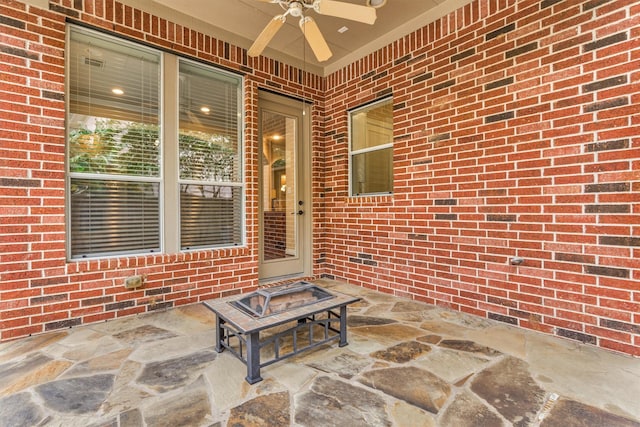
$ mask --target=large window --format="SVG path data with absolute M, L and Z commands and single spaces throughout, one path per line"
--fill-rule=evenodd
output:
M 243 242 L 242 199 L 244 188 L 242 179 L 241 110 L 242 81 L 240 77 L 143 46 L 75 26 L 70 26 L 67 75 L 68 97 L 67 109 L 68 255 L 71 259 L 213 247 L 238 245 Z
M 350 186 L 352 195 L 390 194 L 393 190 L 393 115 L 391 99 L 385 99 L 360 108 L 350 111 Z

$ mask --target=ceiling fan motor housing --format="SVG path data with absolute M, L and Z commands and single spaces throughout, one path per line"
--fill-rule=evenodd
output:
M 301 17 L 303 14 L 303 6 L 301 2 L 299 1 L 291 1 L 289 4 L 289 14 L 294 17 Z

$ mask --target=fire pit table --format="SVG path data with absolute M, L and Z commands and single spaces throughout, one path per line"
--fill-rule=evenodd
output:
M 242 361 L 247 367 L 246 381 L 251 384 L 261 381 L 260 369 L 278 361 L 298 354 L 304 351 L 338 339 L 340 348 L 347 345 L 347 306 L 359 300 L 359 298 L 327 290 L 308 282 L 298 282 L 291 284 L 264 288 L 249 294 L 205 301 L 204 305 L 216 314 L 216 351 L 221 352 L 227 349 Z M 293 323 L 290 327 L 267 334 L 267 330 L 288 324 Z M 268 347 L 272 351 L 268 356 L 264 350 Z M 261 360 L 261 353 L 269 358 Z M 288 350 L 283 345 L 290 346 Z

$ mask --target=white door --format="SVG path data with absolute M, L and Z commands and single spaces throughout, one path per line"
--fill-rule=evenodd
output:
M 261 279 L 271 280 L 279 277 L 302 276 L 311 274 L 310 255 L 311 251 L 310 154 L 308 114 L 308 106 L 301 101 L 279 96 L 261 91 L 259 98 L 259 181 L 260 259 L 259 274 Z

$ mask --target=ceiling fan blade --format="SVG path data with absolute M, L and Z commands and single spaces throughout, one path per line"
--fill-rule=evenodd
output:
M 314 3 L 314 8 L 317 13 L 361 22 L 368 24 L 373 24 L 377 19 L 376 9 L 368 6 L 354 4 L 330 0 L 316 0 Z
M 271 20 L 263 30 L 257 38 L 249 49 L 247 54 L 252 57 L 256 57 L 260 55 L 264 49 L 279 30 L 284 24 L 286 19 L 284 15 L 278 15 Z
M 299 24 L 304 35 L 307 41 L 311 47 L 318 61 L 322 62 L 328 59 L 333 55 L 321 32 L 320 31 L 318 26 L 314 20 L 310 17 L 304 17 L 300 20 Z

